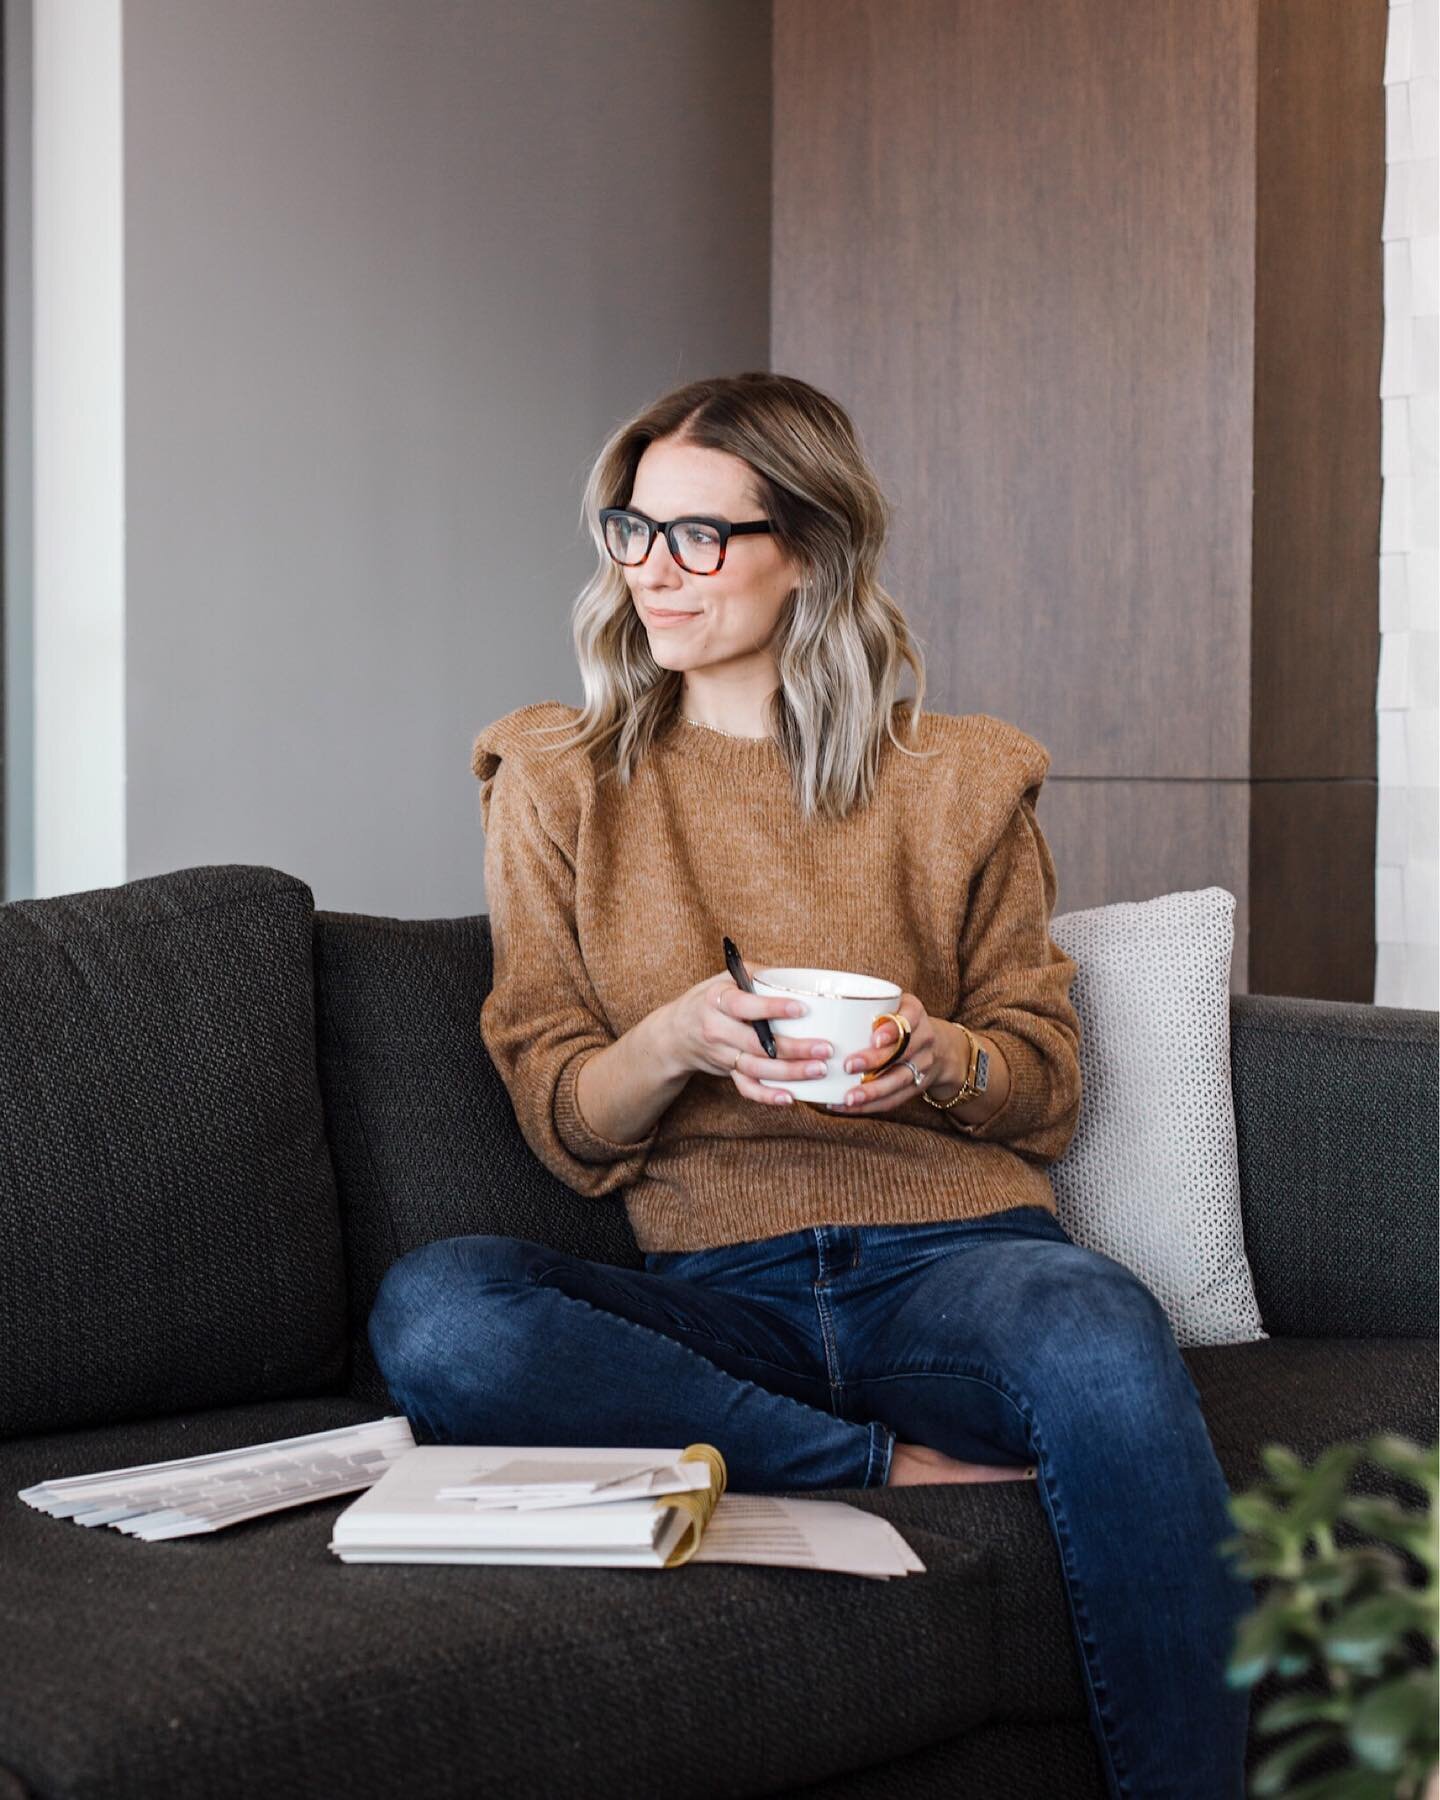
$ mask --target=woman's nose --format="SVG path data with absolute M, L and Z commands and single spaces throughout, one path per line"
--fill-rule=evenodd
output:
M 677 578 L 683 573 L 671 554 L 668 543 L 663 533 L 656 532 L 646 561 L 637 569 L 637 577 L 642 585 L 668 588 L 677 585 Z

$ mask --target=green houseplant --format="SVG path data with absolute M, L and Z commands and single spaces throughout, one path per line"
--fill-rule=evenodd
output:
M 1292 1800 L 1430 1800 L 1436 1789 L 1438 1686 L 1435 1653 L 1440 1645 L 1434 1505 L 1440 1478 L 1440 1448 L 1384 1433 L 1361 1443 L 1336 1444 L 1309 1467 L 1282 1445 L 1267 1445 L 1260 1453 L 1271 1478 L 1230 1499 L 1230 1511 L 1242 1531 L 1219 1546 L 1245 1575 L 1270 1582 L 1261 1604 L 1241 1621 L 1226 1673 L 1231 1686 L 1251 1686 L 1269 1672 L 1293 1678 L 1318 1667 L 1325 1676 L 1326 1693 L 1289 1692 L 1273 1700 L 1255 1719 L 1256 1730 L 1267 1735 L 1302 1727 L 1253 1770 L 1250 1794 Z M 1352 1470 L 1365 1459 L 1424 1490 L 1423 1509 L 1404 1508 L 1392 1499 L 1347 1493 Z M 1339 1743 L 1349 1750 L 1350 1767 L 1287 1786 L 1310 1757 Z M 1342 1520 L 1381 1547 L 1337 1548 L 1336 1527 Z M 1412 1586 L 1401 1551 L 1414 1556 L 1426 1573 L 1424 1586 Z M 1416 1667 L 1416 1639 L 1430 1651 L 1429 1667 Z

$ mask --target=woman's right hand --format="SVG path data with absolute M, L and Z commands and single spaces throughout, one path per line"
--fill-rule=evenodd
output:
M 761 1086 L 758 1076 L 800 1085 L 826 1073 L 825 1063 L 834 1053 L 827 1040 L 782 1034 L 772 1026 L 777 1053 L 774 1059 L 766 1055 L 754 1028 L 755 1019 L 786 1020 L 792 1031 L 803 1028 L 790 1009 L 799 1005 L 803 1021 L 804 1003 L 777 996 L 748 994 L 727 971 L 699 982 L 669 1005 L 671 1046 L 680 1067 L 686 1071 L 728 1076 L 743 1097 L 769 1104 L 791 1104 L 791 1096 L 783 1090 Z

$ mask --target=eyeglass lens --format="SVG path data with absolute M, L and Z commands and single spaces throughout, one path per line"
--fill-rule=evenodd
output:
M 720 534 L 697 520 L 679 521 L 674 528 L 674 544 L 679 547 L 677 559 L 686 570 L 693 573 L 711 573 L 719 567 L 721 555 Z M 650 529 L 646 521 L 632 514 L 617 514 L 606 520 L 606 541 L 610 554 L 620 563 L 632 566 L 644 561 Z

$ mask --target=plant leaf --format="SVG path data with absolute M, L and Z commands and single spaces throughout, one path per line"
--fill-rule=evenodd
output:
M 1287 1781 L 1294 1769 L 1323 1746 L 1334 1741 L 1335 1733 L 1326 1726 L 1303 1731 L 1260 1761 L 1252 1773 L 1250 1792 L 1260 1800 L 1267 1796 L 1288 1794 Z
M 1427 1730 L 1433 1730 L 1437 1697 L 1435 1672 L 1411 1669 L 1398 1677 L 1387 1680 L 1366 1693 L 1356 1707 L 1348 1732 L 1351 1749 L 1371 1768 L 1393 1772 L 1401 1768 L 1407 1756 L 1425 1742 Z
M 1325 1451 L 1311 1470 L 1305 1487 L 1291 1507 L 1286 1520 L 1287 1530 L 1303 1539 L 1310 1534 L 1316 1523 L 1332 1521 L 1346 1490 L 1353 1467 L 1364 1456 L 1363 1448 L 1360 1444 L 1344 1443 L 1334 1445 Z
M 1240 1618 L 1227 1667 L 1231 1685 L 1252 1684 L 1267 1672 L 1287 1646 L 1289 1627 L 1285 1608 L 1267 1599 L 1266 1603 Z
M 1351 1704 L 1344 1696 L 1295 1693 L 1278 1697 L 1261 1710 L 1254 1719 L 1254 1729 L 1261 1737 L 1275 1734 L 1301 1724 L 1324 1721 L 1344 1724 L 1350 1716 Z
M 1321 1776 L 1286 1791 L 1283 1800 L 1396 1800 L 1396 1789 L 1393 1777 L 1381 1772 L 1363 1769 L 1345 1769 Z
M 1260 1452 L 1261 1459 L 1267 1469 L 1281 1486 L 1292 1489 L 1302 1484 L 1308 1470 L 1302 1460 L 1290 1448 L 1277 1443 L 1262 1446 Z
M 1385 1592 L 1356 1603 L 1321 1629 L 1321 1644 L 1329 1659 L 1348 1668 L 1372 1666 L 1416 1624 L 1418 1596 L 1405 1592 Z
M 1365 1446 L 1366 1456 L 1379 1466 L 1412 1481 L 1418 1486 L 1429 1487 L 1433 1496 L 1440 1483 L 1440 1441 L 1424 1446 L 1409 1438 L 1390 1433 L 1381 1433 L 1372 1437 Z
M 1403 1508 L 1390 1498 L 1373 1496 L 1353 1496 L 1348 1499 L 1344 1511 L 1345 1518 L 1365 1534 L 1408 1549 L 1420 1560 L 1434 1567 L 1435 1521 L 1429 1514 Z
M 1229 1509 L 1232 1516 L 1246 1531 L 1268 1537 L 1281 1527 L 1285 1517 L 1283 1511 L 1272 1503 L 1260 1489 L 1252 1489 L 1229 1498 Z

